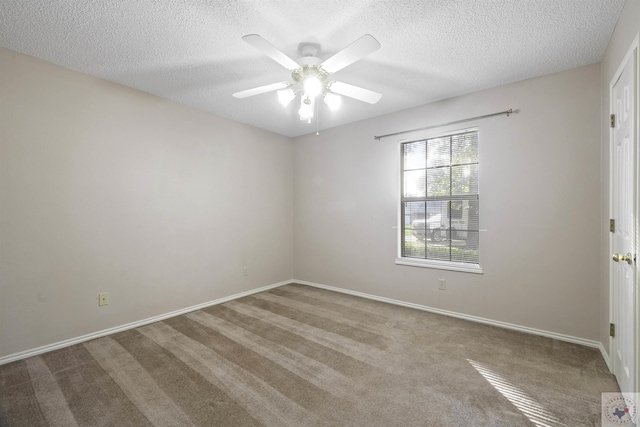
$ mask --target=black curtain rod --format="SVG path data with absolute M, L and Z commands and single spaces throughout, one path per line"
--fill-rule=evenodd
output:
M 378 136 L 374 136 L 374 139 L 379 140 L 382 138 L 418 131 L 431 129 L 440 127 L 450 125 L 491 117 L 501 115 L 506 115 L 507 117 L 518 112 L 518 110 L 510 109 L 503 111 L 485 115 L 473 117 L 441 124 L 408 130 L 387 134 Z

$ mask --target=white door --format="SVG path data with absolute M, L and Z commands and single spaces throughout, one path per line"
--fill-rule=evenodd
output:
M 635 392 L 635 306 L 636 266 L 636 229 L 637 225 L 636 210 L 636 127 L 636 59 L 637 49 L 633 54 L 628 56 L 620 74 L 612 88 L 612 112 L 615 116 L 615 123 L 612 130 L 611 173 L 611 218 L 615 220 L 615 232 L 611 234 L 612 263 L 611 286 L 611 320 L 615 327 L 615 336 L 611 340 L 613 371 L 623 392 Z

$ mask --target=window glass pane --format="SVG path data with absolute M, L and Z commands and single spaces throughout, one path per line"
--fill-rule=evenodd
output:
M 420 169 L 420 168 L 424 169 L 426 166 L 426 141 L 418 141 L 404 144 L 404 170 Z
M 433 202 L 429 202 L 429 216 L 427 220 L 430 229 L 440 228 L 445 226 L 449 223 L 448 217 L 449 201 L 435 201 Z
M 449 243 L 446 239 L 439 242 L 431 242 L 427 244 L 426 255 L 426 259 L 432 259 L 439 260 L 450 261 L 450 248 Z
M 472 165 L 452 166 L 451 170 L 452 176 L 452 195 L 478 194 L 478 164 L 472 164 Z
M 451 250 L 451 261 L 472 263 L 477 264 L 479 263 L 478 248 L 478 231 L 466 231 L 466 240 L 453 240 Z
M 430 202 L 432 209 L 429 216 L 426 221 L 426 235 L 429 240 L 434 243 L 438 243 L 448 239 L 447 231 L 449 227 L 449 218 L 448 214 L 449 206 L 449 201 L 440 201 L 436 202 Z
M 450 150 L 451 150 L 449 137 L 442 138 L 429 139 L 427 142 L 427 167 L 447 166 L 450 165 Z
M 421 170 L 408 171 L 404 172 L 404 194 L 403 196 L 407 198 L 412 197 L 425 197 L 426 188 L 425 173 L 426 171 L 423 169 Z
M 479 231 L 479 204 L 478 200 L 471 200 L 469 201 L 465 201 L 465 206 L 467 218 L 467 229 L 473 231 Z
M 466 224 L 466 219 L 467 207 L 468 201 L 464 200 L 454 200 L 450 202 L 449 217 L 452 221 L 465 221 Z
M 424 247 L 420 245 L 420 241 L 416 238 L 412 229 L 412 222 L 417 221 L 424 220 L 425 214 L 425 208 L 426 202 L 405 202 L 402 206 L 402 231 L 403 233 L 401 237 L 402 251 L 402 256 L 409 257 L 420 258 L 424 256 Z
M 452 136 L 452 164 L 478 163 L 478 143 L 477 132 L 461 134 Z
M 448 201 L 427 201 L 427 219 L 434 221 L 438 220 L 433 218 L 437 215 L 446 217 L 448 210 Z
M 403 216 L 404 224 L 402 240 L 403 247 L 402 251 L 404 257 L 424 258 L 424 247 L 425 231 L 424 227 L 426 214 L 426 202 L 405 202 L 403 205 Z
M 426 215 L 426 210 L 425 208 L 426 202 L 404 202 L 404 219 L 407 229 L 412 229 L 415 221 L 419 226 L 422 222 L 422 227 L 424 230 L 424 223 Z
M 425 249 L 424 242 L 414 241 L 410 241 L 405 244 L 403 256 L 411 258 L 419 258 L 423 259 L 426 258 L 425 253 Z
M 446 196 L 450 195 L 450 168 L 446 167 L 442 167 L 444 168 L 427 169 L 427 197 L 440 196 Z
M 468 231 L 478 231 L 478 217 L 477 200 L 472 201 L 468 200 L 452 200 L 450 206 L 450 236 L 452 241 L 452 245 L 457 246 L 465 245 L 469 237 Z

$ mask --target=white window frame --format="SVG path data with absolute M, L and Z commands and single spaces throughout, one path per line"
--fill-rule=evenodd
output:
M 396 176 L 399 177 L 397 193 L 398 197 L 396 205 L 397 207 L 397 256 L 395 260 L 396 265 L 446 270 L 461 272 L 480 274 L 484 273 L 483 268 L 479 264 L 439 260 L 402 257 L 402 161 L 402 144 L 408 142 L 444 137 L 456 134 L 473 131 L 478 132 L 478 155 L 480 161 L 480 128 L 476 126 L 462 129 L 440 130 L 434 132 L 424 133 L 407 138 L 402 139 L 397 141 L 397 171 Z M 480 181 L 478 184 L 478 195 L 480 195 Z M 479 233 L 478 239 L 481 240 L 482 233 Z M 481 216 L 478 220 L 482 221 Z M 479 242 L 479 249 L 481 245 Z

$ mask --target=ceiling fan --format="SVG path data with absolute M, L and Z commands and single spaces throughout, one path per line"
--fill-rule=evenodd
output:
M 244 98 L 273 91 L 277 91 L 279 101 L 286 107 L 300 92 L 301 96 L 301 106 L 298 112 L 300 119 L 310 122 L 314 115 L 315 103 L 316 98 L 320 96 L 331 110 L 337 110 L 341 104 L 341 95 L 372 104 L 377 103 L 383 95 L 367 89 L 328 79 L 332 74 L 348 66 L 380 48 L 380 44 L 375 38 L 368 34 L 361 37 L 354 42 L 324 61 L 315 56 L 319 50 L 319 45 L 312 43 L 302 43 L 299 49 L 303 56 L 296 61 L 292 59 L 259 35 L 255 34 L 242 36 L 243 40 L 261 51 L 291 72 L 291 81 L 279 82 L 234 93 L 235 98 Z

